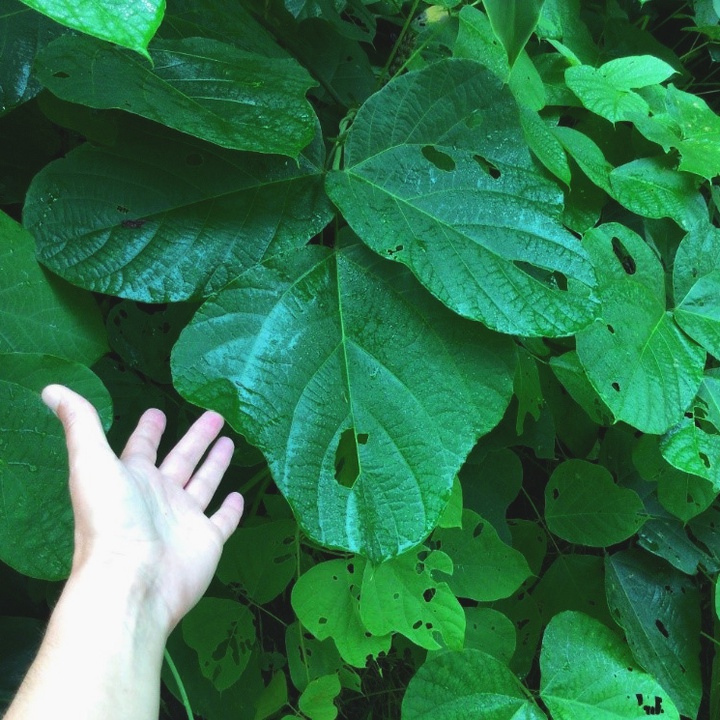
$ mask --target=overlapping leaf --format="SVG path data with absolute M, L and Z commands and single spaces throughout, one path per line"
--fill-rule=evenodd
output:
M 405 269 L 369 253 L 360 243 L 331 252 L 313 247 L 272 260 L 242 275 L 201 308 L 174 348 L 172 363 L 176 388 L 195 403 L 218 410 L 266 454 L 274 478 L 306 532 L 321 543 L 362 553 L 376 561 L 391 557 L 419 543 L 436 524 L 448 500 L 455 476 L 475 440 L 499 422 L 511 395 L 514 353 L 507 340 L 456 316 L 424 291 Z M 336 477 L 339 449 L 357 464 L 357 479 Z
M 468 60 L 447 60 L 398 78 L 368 100 L 359 111 L 346 141 L 345 170 L 328 175 L 327 191 L 361 239 L 379 254 L 406 264 L 436 297 L 460 314 L 507 333 L 559 336 L 571 334 L 589 323 L 596 312 L 593 269 L 581 244 L 563 227 L 559 219 L 562 199 L 557 188 L 548 182 L 533 165 L 522 135 L 517 108 L 510 92 L 479 64 Z
M 304 93 L 315 83 L 306 70 L 292 58 L 274 58 L 249 53 L 222 42 L 205 38 L 188 38 L 177 40 L 157 40 L 152 47 L 152 66 L 129 52 L 85 37 L 65 36 L 49 44 L 37 58 L 38 77 L 47 88 L 63 99 L 101 109 L 119 108 L 230 149 L 286 155 L 296 159 L 314 137 L 317 118 Z
M 131 49 L 147 56 L 147 46 L 162 20 L 165 7 L 165 0 L 130 0 L 120 3 L 113 0 L 22 0 L 25 4 L 67 26 L 102 39 Z
M 321 189 L 324 149 L 319 136 L 296 163 L 288 159 L 229 151 L 143 123 L 127 129 L 121 140 L 111 147 L 81 146 L 66 157 L 47 166 L 35 179 L 29 191 L 24 210 L 24 222 L 37 239 L 40 260 L 63 277 L 86 288 L 146 302 L 176 301 L 209 294 L 249 267 L 278 252 L 303 245 L 329 221 L 332 210 Z

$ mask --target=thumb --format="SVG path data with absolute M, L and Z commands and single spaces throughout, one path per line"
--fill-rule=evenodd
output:
M 96 409 L 88 400 L 63 385 L 49 385 L 43 389 L 41 396 L 43 401 L 47 406 L 60 420 L 64 428 L 70 461 L 71 465 L 78 460 L 81 449 L 92 448 L 96 450 L 101 448 L 110 450 Z

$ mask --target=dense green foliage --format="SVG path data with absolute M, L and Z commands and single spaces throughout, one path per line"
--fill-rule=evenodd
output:
M 246 494 L 246 518 L 228 545 L 208 594 L 171 636 L 168 648 L 194 713 L 209 720 L 368 719 L 588 720 L 720 717 L 720 596 L 716 591 L 720 559 L 720 201 L 720 124 L 712 94 L 720 51 L 720 3 L 709 0 L 446 0 L 431 6 L 418 0 L 190 0 L 147 1 L 0 0 L 0 559 L 0 705 L 10 696 L 69 565 L 72 533 L 61 430 L 37 396 L 44 383 L 64 382 L 92 399 L 119 450 L 142 409 L 151 404 L 167 411 L 169 446 L 205 407 L 222 412 L 238 447 L 222 487 Z M 181 688 L 167 667 L 164 713 L 181 718 Z

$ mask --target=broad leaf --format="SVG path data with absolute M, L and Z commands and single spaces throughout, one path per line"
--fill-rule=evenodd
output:
M 315 638 L 296 621 L 288 625 L 285 634 L 285 649 L 290 676 L 293 683 L 301 693 L 311 680 L 329 674 L 342 670 L 345 666 L 334 641 L 331 637 L 321 641 Z
M 67 482 L 67 458 L 64 435 L 60 423 L 40 400 L 40 390 L 51 381 L 62 383 L 83 394 L 101 410 L 106 427 L 112 415 L 109 396 L 102 384 L 90 370 L 76 363 L 44 355 L 25 353 L 0 356 L 0 559 L 25 575 L 51 580 L 66 578 L 69 571 L 73 545 L 73 521 Z
M 551 532 L 572 543 L 598 547 L 610 545 L 620 542 L 635 534 L 645 521 L 643 503 L 635 491 L 616 485 L 610 473 L 602 466 L 579 459 L 571 459 L 560 464 L 552 474 L 545 489 L 545 519 Z
M 566 152 L 561 143 L 553 132 L 556 128 L 552 127 L 535 111 L 525 107 L 520 107 L 520 118 L 526 142 L 533 153 L 547 169 L 570 187 L 571 173 Z
M 602 268 L 599 293 L 603 301 L 602 317 L 577 335 L 577 353 L 591 383 L 617 420 L 622 420 L 645 432 L 657 434 L 664 432 L 679 421 L 700 386 L 705 358 L 705 352 L 683 334 L 666 311 L 663 269 L 657 257 L 642 239 L 626 227 L 612 223 L 592 230 L 585 236 L 585 243 L 598 268 Z
M 67 26 L 104 40 L 129 48 L 147 57 L 147 46 L 162 20 L 165 7 L 165 0 L 130 0 L 120 3 L 115 0 L 22 0 L 25 4 Z
M 526 44 L 537 24 L 543 0 L 482 0 L 491 25 L 495 34 L 500 40 L 505 48 L 510 66 L 514 64 L 519 54 Z
M 564 148 L 577 163 L 580 168 L 592 182 L 607 193 L 611 193 L 610 177 L 613 167 L 606 159 L 602 151 L 591 138 L 579 131 L 569 127 L 559 126 L 552 128 L 552 132 Z
M 40 352 L 88 364 L 99 358 L 107 349 L 104 330 L 97 306 L 91 295 L 71 287 L 42 271 L 35 258 L 32 236 L 4 213 L 0 213 L 0 321 L 2 325 L 0 336 L 0 352 Z
M 473 444 L 499 421 L 510 398 L 514 353 L 506 340 L 456 316 L 426 293 L 403 267 L 382 260 L 357 244 L 332 251 L 312 247 L 271 261 L 242 275 L 201 308 L 174 348 L 172 362 L 176 388 L 195 403 L 218 410 L 266 454 L 273 476 L 307 533 L 321 543 L 361 553 L 377 561 L 396 555 L 418 544 L 435 526 L 451 494 L 453 480 Z M 356 478 L 340 475 L 344 463 L 356 463 Z
M 113 147 L 97 147 L 86 144 L 45 168 L 35 179 L 29 191 L 24 210 L 24 222 L 37 238 L 40 261 L 70 281 L 92 290 L 148 302 L 178 301 L 210 294 L 249 267 L 278 252 L 303 245 L 329 222 L 332 210 L 321 189 L 324 150 L 319 136 L 297 162 L 277 157 L 227 151 L 200 141 L 144 124 L 129 129 Z
M 333 700 L 340 694 L 341 687 L 338 675 L 335 673 L 317 678 L 310 682 L 299 697 L 298 704 L 299 709 L 311 720 L 336 720 L 338 709 Z
M 624 630 L 633 655 L 642 666 L 657 679 L 683 715 L 696 717 L 702 693 L 699 656 L 700 609 L 699 594 L 692 580 L 662 561 L 639 550 L 625 550 L 608 557 L 606 561 L 606 588 L 609 604 L 614 617 Z
M 555 719 L 612 720 L 645 720 L 648 715 L 661 715 L 668 720 L 679 720 L 680 716 L 670 696 L 652 676 L 638 668 L 627 647 L 618 636 L 600 622 L 579 612 L 564 612 L 554 617 L 546 628 L 540 659 L 541 681 L 541 697 Z
M 595 314 L 594 273 L 583 246 L 560 224 L 561 194 L 533 165 L 522 136 L 517 107 L 509 91 L 488 71 L 474 61 L 446 60 L 395 79 L 362 106 L 348 135 L 344 171 L 331 173 L 327 180 L 328 193 L 361 239 L 379 254 L 407 265 L 436 297 L 458 313 L 507 334 L 566 336 L 587 325 Z
M 313 138 L 317 119 L 304 93 L 315 84 L 306 70 L 291 58 L 270 58 L 249 53 L 222 42 L 203 38 L 157 41 L 152 46 L 152 66 L 126 51 L 83 37 L 66 36 L 55 40 L 38 57 L 38 76 L 46 87 L 63 99 L 101 109 L 119 108 L 230 149 L 286 155 L 296 159 Z
M 475 720 L 541 720 L 546 717 L 514 674 L 501 662 L 492 656 L 478 650 L 467 649 L 460 652 L 449 652 L 429 657 L 409 683 L 402 705 L 402 720 L 457 720 L 471 717 Z
M 691 417 L 683 417 L 681 421 L 664 435 L 660 444 L 660 449 L 665 460 L 679 470 L 696 475 L 710 482 L 715 492 L 720 492 L 720 435 L 707 432 L 697 424 L 692 414 Z
M 490 607 L 465 607 L 466 625 L 464 648 L 480 650 L 493 656 L 505 664 L 509 664 L 515 651 L 516 645 L 516 632 L 512 621 L 502 613 Z
M 404 635 L 417 645 L 432 650 L 445 646 L 456 650 L 462 648 L 465 631 L 465 615 L 462 607 L 446 583 L 435 578 L 438 571 L 452 572 L 452 563 L 443 552 L 429 551 L 422 546 L 420 550 L 415 550 L 387 561 L 378 566 L 367 563 L 363 574 L 360 601 L 360 614 L 363 623 L 372 634 L 380 636 L 397 632 Z
M 233 600 L 204 596 L 182 621 L 182 631 L 185 642 L 198 653 L 202 673 L 220 691 L 226 690 L 238 681 L 249 661 L 255 638 L 254 617 L 248 607 Z
M 501 541 L 492 525 L 471 510 L 465 510 L 463 514 L 463 529 L 437 529 L 432 537 L 433 544 L 439 549 L 449 555 L 453 562 L 453 572 L 451 576 L 444 578 L 454 595 L 483 602 L 493 601 L 510 596 L 532 574 L 525 558 L 520 552 Z
M 360 589 L 365 563 L 364 558 L 358 557 L 349 561 L 341 560 L 326 561 L 315 566 L 301 576 L 293 587 L 292 596 L 292 606 L 301 623 L 321 641 L 332 637 L 344 662 L 357 667 L 365 667 L 368 658 L 390 650 L 391 635 L 375 636 L 367 630 L 360 617 L 359 603 Z
M 39 13 L 32 10 L 18 0 L 5 0 L 0 7 L 0 115 L 18 105 L 29 100 L 40 92 L 42 86 L 32 74 L 32 67 L 36 52 L 53 39 L 64 32 L 63 28 Z

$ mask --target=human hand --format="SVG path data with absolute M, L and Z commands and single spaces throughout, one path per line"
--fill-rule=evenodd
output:
M 216 513 L 208 518 L 204 513 L 232 457 L 233 442 L 222 436 L 214 445 L 201 465 L 196 467 L 207 449 L 219 434 L 224 421 L 216 412 L 205 412 L 157 467 L 157 451 L 165 426 L 165 416 L 160 410 L 150 409 L 143 414 L 119 459 L 109 447 L 95 408 L 84 398 L 63 386 L 52 384 L 43 390 L 42 399 L 63 423 L 68 448 L 71 498 L 75 519 L 75 547 L 72 574 L 109 570 L 143 586 L 143 593 L 154 606 L 158 621 L 169 632 L 200 598 L 211 581 L 225 542 L 236 528 L 243 513 L 243 498 L 238 492 L 228 495 Z

